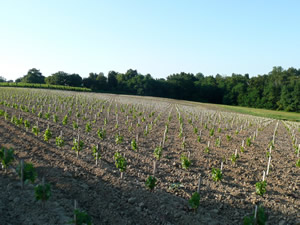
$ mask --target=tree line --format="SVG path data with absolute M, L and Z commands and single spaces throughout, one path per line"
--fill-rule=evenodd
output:
M 222 76 L 218 74 L 215 76 L 205 76 L 201 73 L 194 74 L 182 72 L 170 75 L 165 79 L 155 79 L 149 74 L 144 75 L 139 73 L 135 70 L 130 69 L 125 73 L 119 73 L 111 70 L 106 76 L 102 73 L 90 73 L 86 79 L 77 74 L 69 74 L 61 71 L 53 74 L 45 78 L 40 71 L 34 68 L 28 71 L 26 75 L 16 80 L 16 82 L 33 83 L 44 83 L 48 84 L 90 88 L 94 91 L 137 95 L 162 97 L 211 103 L 241 106 L 289 111 L 300 112 L 300 69 L 290 68 L 286 70 L 280 67 L 273 67 L 272 71 L 267 74 L 255 76 L 250 78 L 248 74 L 233 74 L 230 76 Z

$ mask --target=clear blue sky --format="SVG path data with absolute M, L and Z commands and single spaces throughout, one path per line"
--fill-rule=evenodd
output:
M 104 72 L 106 76 L 108 71 L 126 72 L 128 68 L 136 69 L 143 74 L 149 73 L 155 78 L 161 78 L 177 72 L 201 72 L 205 75 L 230 75 L 234 72 L 243 74 L 248 73 L 253 76 L 270 72 L 273 66 L 291 67 L 300 68 L 300 0 L 253 0 L 249 1 L 237 0 L 194 0 L 126 0 L 122 1 L 78 0 L 0 0 L 0 75 L 10 79 L 15 79 L 27 73 L 30 68 L 37 68 L 46 76 L 59 71 L 70 73 L 77 73 L 86 78 L 90 72 Z

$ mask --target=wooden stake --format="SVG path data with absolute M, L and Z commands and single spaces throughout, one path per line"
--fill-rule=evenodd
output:
M 24 161 L 22 158 L 20 163 L 21 167 L 21 187 L 23 191 L 24 188 Z
M 77 208 L 77 202 L 78 201 L 74 200 L 74 212 Z M 77 223 L 77 218 L 75 212 L 74 214 L 74 221 L 76 225 Z
M 8 157 L 7 156 L 7 150 L 4 150 L 4 158 Z M 5 174 L 7 171 L 7 166 L 4 170 Z M 2 163 L 2 168 L 3 170 L 4 166 Z
M 166 129 L 163 136 L 163 142 L 162 146 L 164 147 L 166 134 Z
M 156 173 L 156 169 L 157 163 L 155 159 L 153 162 L 153 175 L 154 177 Z
M 198 187 L 197 190 L 198 194 L 200 194 L 200 190 L 201 182 L 201 175 L 200 175 L 198 183 Z
M 96 153 L 96 167 L 98 164 L 98 150 Z
M 43 190 L 44 192 L 45 186 L 45 177 L 43 176 L 42 180 L 42 184 Z M 44 210 L 45 206 L 45 202 L 46 201 L 42 200 L 42 207 Z
M 99 148 L 99 144 L 98 142 L 96 149 L 97 147 L 96 158 L 96 167 L 98 164 L 98 160 L 99 152 L 100 146 Z
M 271 161 L 271 156 L 270 155 L 268 162 L 266 174 L 267 176 L 269 172 L 270 163 Z

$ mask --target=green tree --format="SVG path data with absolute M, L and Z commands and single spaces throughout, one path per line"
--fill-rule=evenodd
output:
M 6 79 L 4 77 L 0 76 L 0 82 L 6 82 Z
M 117 89 L 117 87 L 118 83 L 117 78 L 116 79 L 118 73 L 117 73 L 114 71 L 109 71 L 108 75 L 107 86 L 108 84 L 108 89 L 112 91 Z
M 21 80 L 21 82 L 28 83 L 45 83 L 45 78 L 40 71 L 34 68 L 28 71 L 27 75 L 24 76 Z
M 62 71 L 59 71 L 55 73 L 50 76 L 49 76 L 45 78 L 45 82 L 48 84 L 55 85 L 65 85 L 66 83 L 67 78 L 68 74 Z
M 74 87 L 78 87 L 82 86 L 82 79 L 80 75 L 76 74 L 71 74 L 67 76 L 66 79 L 65 85 L 71 86 Z
M 106 90 L 107 88 L 107 79 L 104 75 L 103 73 L 99 73 L 97 76 L 96 80 L 97 86 L 97 90 Z
M 195 90 L 194 83 L 197 79 L 196 78 L 193 74 L 181 72 L 180 74 L 174 74 L 167 77 L 167 81 L 170 87 L 170 91 L 172 96 L 178 99 L 186 99 L 184 100 L 192 99 Z

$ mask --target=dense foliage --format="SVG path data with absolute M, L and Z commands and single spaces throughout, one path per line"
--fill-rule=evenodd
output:
M 34 189 L 35 193 L 35 196 L 36 200 L 41 200 L 43 202 L 47 201 L 51 196 L 51 188 L 50 184 L 46 183 L 48 184 L 41 184 L 37 185 Z
M 182 72 L 177 74 L 173 74 L 164 79 L 154 79 L 150 74 L 142 75 L 135 70 L 129 69 L 125 74 L 112 71 L 109 72 L 107 77 L 102 73 L 90 73 L 88 77 L 83 79 L 77 74 L 68 74 L 61 71 L 45 78 L 38 69 L 32 69 L 22 78 L 17 79 L 18 82 L 33 83 L 44 83 L 47 85 L 61 85 L 61 87 L 69 87 L 71 86 L 87 88 L 95 91 L 141 95 L 172 98 L 220 104 L 245 106 L 250 107 L 300 112 L 300 69 L 290 68 L 285 70 L 281 67 L 274 67 L 272 71 L 266 74 L 250 78 L 248 74 L 243 75 L 239 74 L 233 74 L 230 76 L 222 76 L 218 74 L 215 76 L 205 76 L 201 73 L 194 74 Z
M 156 185 L 157 179 L 153 176 L 149 176 L 146 181 L 145 184 L 145 185 L 148 189 L 153 190 Z
M 0 161 L 2 165 L 3 168 L 6 169 L 7 169 L 8 166 L 13 162 L 14 158 L 14 151 L 11 149 L 6 149 L 3 147 L 1 147 L 0 150 Z
M 37 177 L 37 173 L 35 168 L 34 167 L 32 163 L 24 163 L 23 168 L 23 181 L 25 182 L 29 182 L 34 183 Z M 17 166 L 16 171 L 20 178 L 22 177 L 22 165 L 21 163 Z
M 194 192 L 188 202 L 190 207 L 195 210 L 199 207 L 200 201 L 200 194 L 198 192 Z

